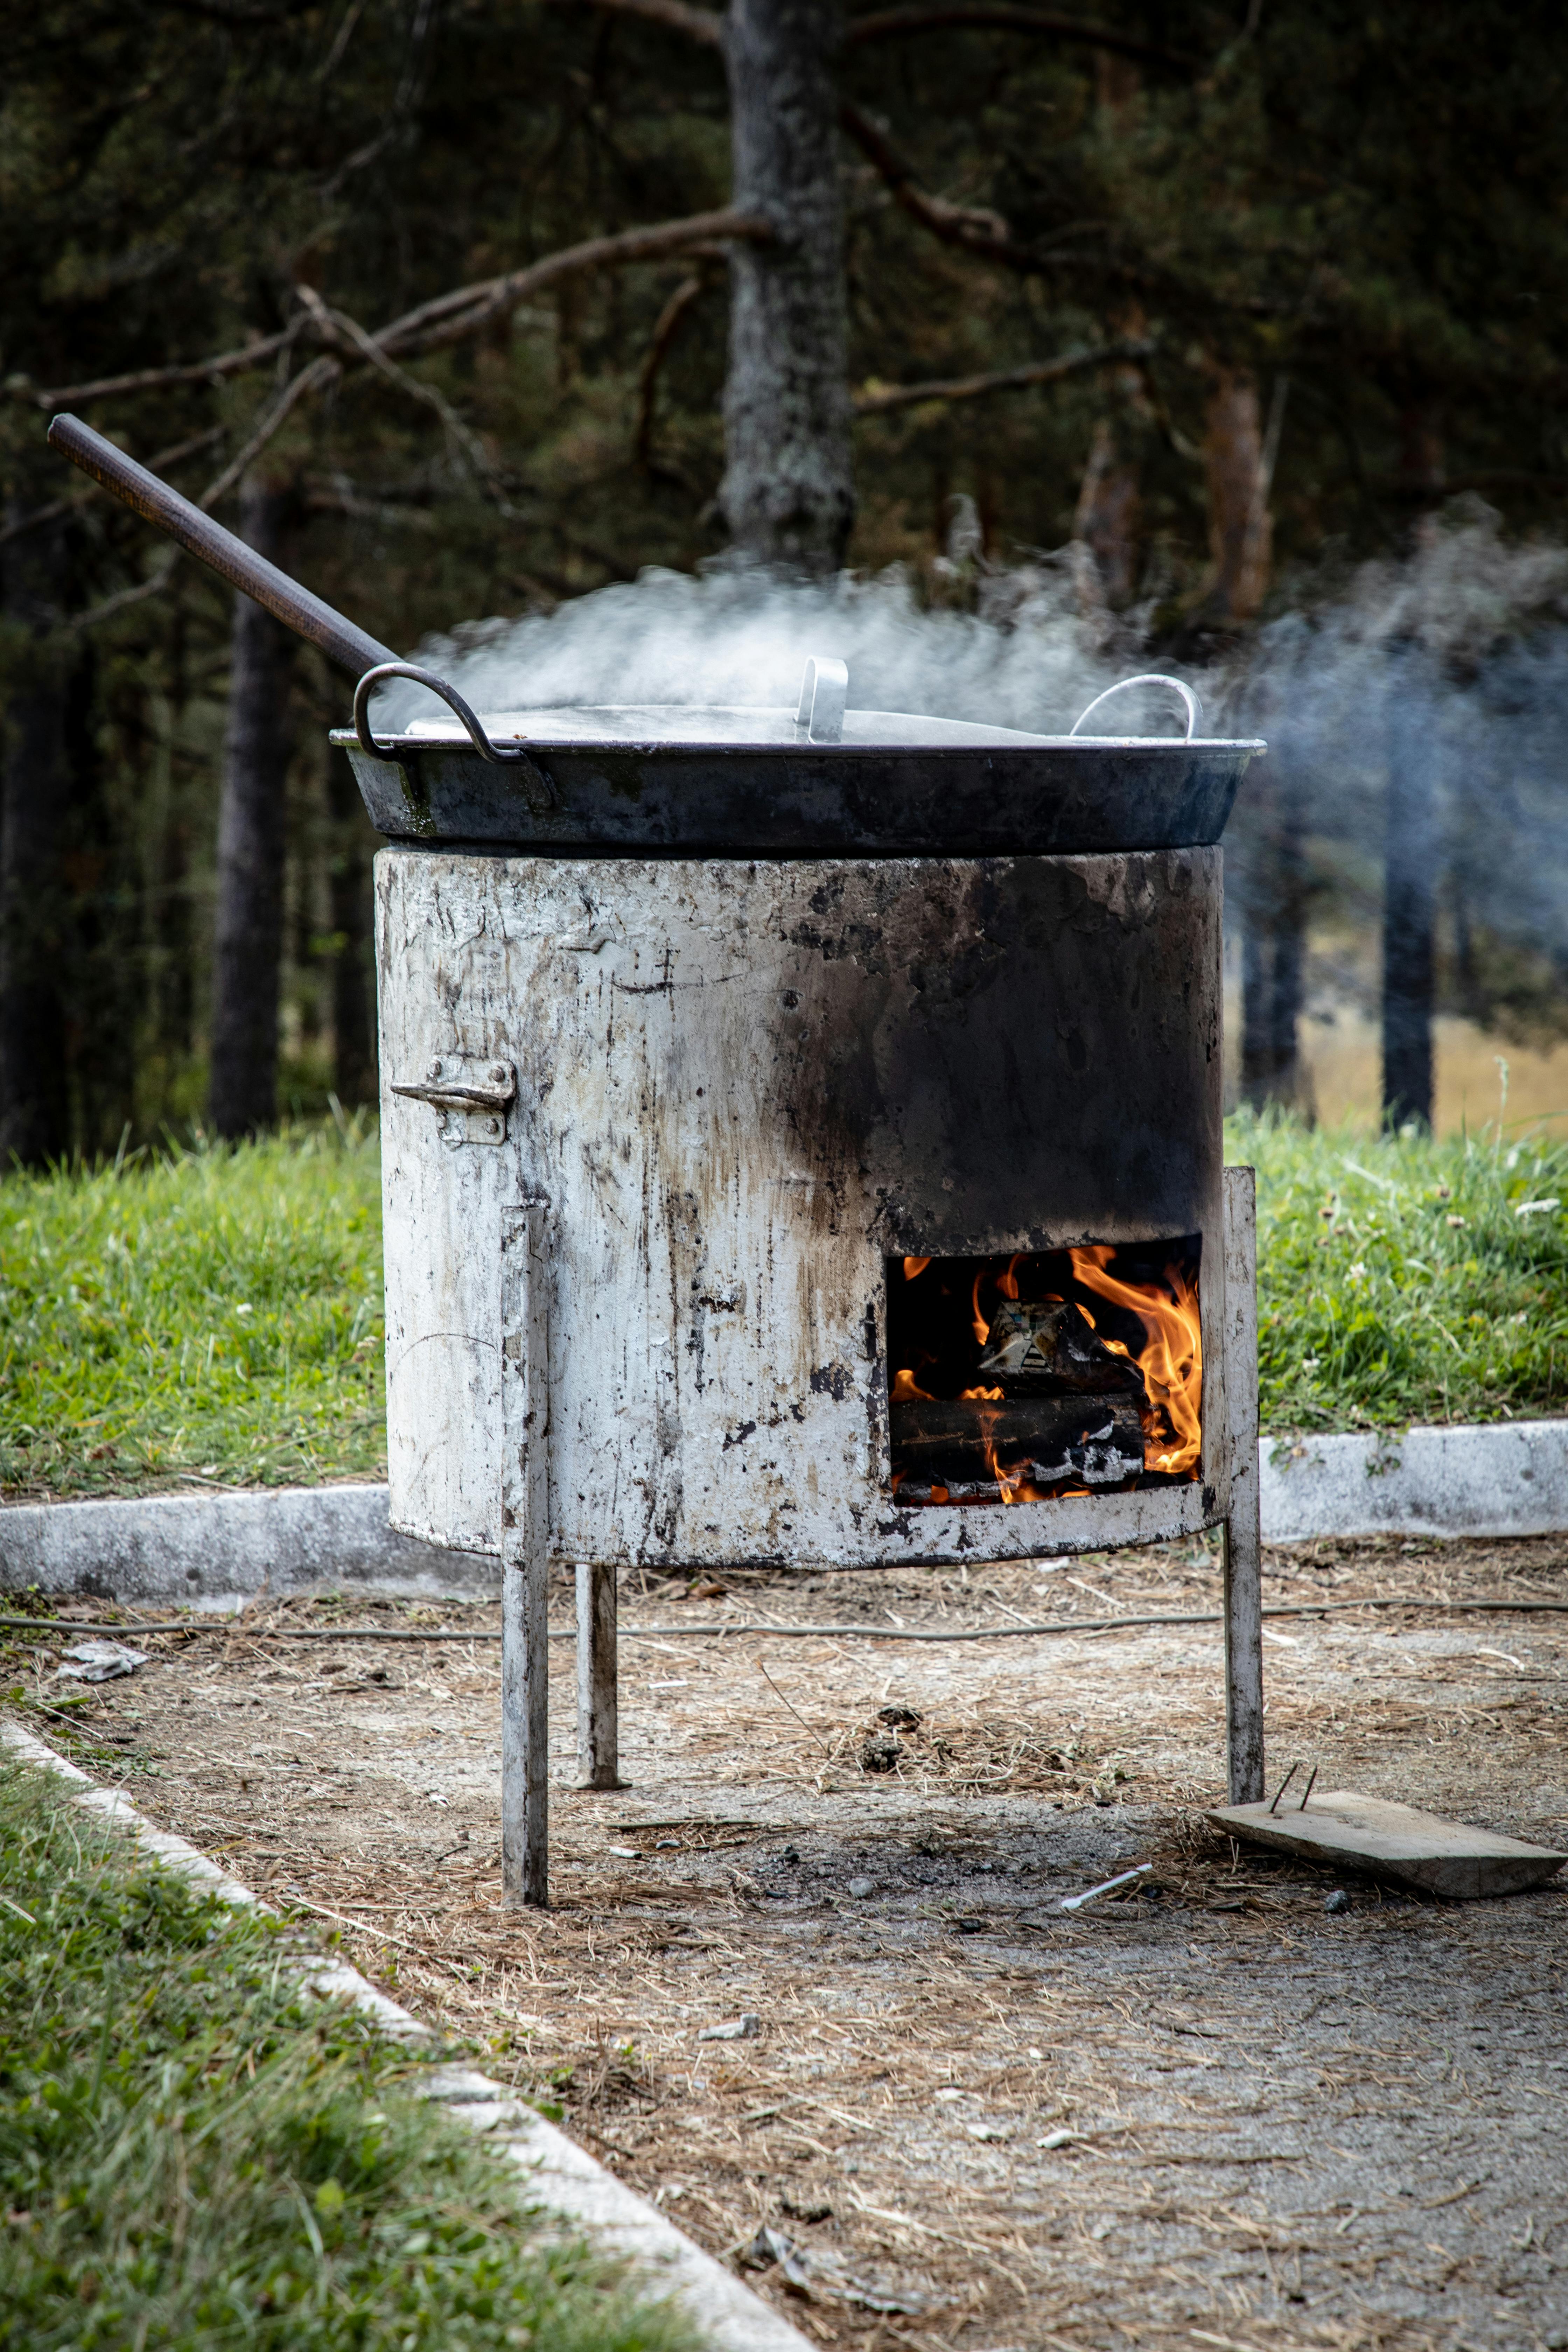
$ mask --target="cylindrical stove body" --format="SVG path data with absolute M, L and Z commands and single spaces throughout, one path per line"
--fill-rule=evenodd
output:
M 500 1229 L 509 1207 L 546 1201 L 550 1549 L 556 1559 L 663 1566 L 854 1565 L 1018 1557 L 1185 1534 L 1223 1517 L 1228 1501 L 1222 1400 L 1221 853 L 1215 846 L 1075 856 L 750 859 L 517 856 L 405 845 L 377 856 L 390 1469 L 394 1524 L 445 1546 L 496 1552 L 500 1538 Z M 1204 1453 L 1194 1482 L 1032 1502 L 902 1505 L 890 1480 L 887 1298 L 901 1259 L 973 1257 L 1201 1235 Z

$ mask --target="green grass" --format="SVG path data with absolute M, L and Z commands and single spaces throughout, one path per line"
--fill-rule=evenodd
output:
M 194 1477 L 256 1486 L 384 1471 L 378 1159 L 374 1135 L 354 1124 L 302 1129 L 241 1150 L 179 1150 L 126 1167 L 10 1177 L 0 1183 L 0 1489 L 15 1495 L 125 1492 Z M 1531 1138 L 1381 1139 L 1238 1115 L 1227 1124 L 1227 1157 L 1258 1165 L 1262 1409 L 1266 1430 L 1304 1432 L 1563 1412 L 1568 1392 L 1568 1146 Z M 1545 1199 L 1560 1205 L 1521 1216 L 1521 1202 Z
M 344 1474 L 380 1475 L 384 1462 L 379 1171 L 374 1139 L 358 1121 L 303 1129 L 241 1149 L 179 1149 L 125 1166 L 9 1176 L 0 1186 L 0 1490 L 78 1495 L 168 1485 L 184 1474 L 254 1484 L 300 1483 Z
M 37 1775 L 8 1767 L 0 1778 L 0 2346 L 10 2352 L 693 2352 L 695 2332 L 665 2305 L 641 2300 L 625 2273 L 521 2204 L 519 2176 L 456 2123 L 405 2087 L 416 2063 L 347 2007 L 299 1990 L 296 1934 L 273 1919 L 230 1913 L 164 1871 L 142 1866 L 123 1837 L 84 1815 Z
M 1444 1140 L 1304 1130 L 1293 1123 L 1238 1117 L 1227 1123 L 1227 1159 L 1254 1161 L 1258 1169 L 1260 1387 L 1264 1429 L 1301 1433 L 1562 1413 L 1568 1403 L 1568 1147 L 1534 1135 L 1514 1139 L 1496 1130 Z M 1522 1203 L 1551 1202 L 1521 1214 Z

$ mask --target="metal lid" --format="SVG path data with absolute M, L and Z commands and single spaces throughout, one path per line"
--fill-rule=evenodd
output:
M 371 819 L 385 835 L 430 844 L 486 845 L 558 854 L 699 856 L 840 856 L 1067 854 L 1198 845 L 1218 841 L 1244 768 L 1264 743 L 1200 738 L 1198 698 L 1181 680 L 1155 677 L 1125 680 L 1091 703 L 1069 735 L 1057 736 L 906 712 L 848 709 L 846 665 L 820 656 L 807 663 L 799 707 L 639 704 L 510 710 L 478 716 L 446 680 L 401 662 L 365 674 L 355 696 L 355 726 L 331 738 L 350 752 Z M 1130 686 L 1153 684 L 1172 689 L 1184 704 L 1185 733 L 1153 737 L 1087 737 L 1077 731 L 1100 705 Z M 427 686 L 451 706 L 454 719 L 418 719 L 388 736 L 372 732 L 368 701 L 377 684 L 396 676 Z
M 1179 752 L 1194 749 L 1241 749 L 1235 741 L 1190 736 L 1121 737 L 1047 736 L 1004 727 L 899 711 L 847 709 L 836 734 L 815 737 L 788 707 L 630 704 L 527 709 L 479 714 L 486 738 L 496 751 L 604 744 L 742 749 L 833 743 L 863 751 L 963 747 L 971 749 L 1072 749 L 1081 753 L 1100 752 L 1112 743 Z M 472 740 L 457 719 L 416 719 L 394 734 L 376 736 L 376 749 L 384 755 L 437 749 L 468 750 Z M 355 740 L 352 730 L 334 730 L 334 744 Z M 1254 740 L 1245 748 L 1260 751 L 1263 744 Z

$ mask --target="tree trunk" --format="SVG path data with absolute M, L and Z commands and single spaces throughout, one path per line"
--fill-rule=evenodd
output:
M 732 0 L 727 19 L 726 53 L 731 111 L 733 205 L 773 223 L 776 235 L 768 246 L 739 241 L 731 247 L 730 352 L 724 406 L 727 463 L 720 500 L 735 546 L 763 562 L 831 572 L 842 562 L 856 509 L 851 466 L 843 213 L 832 65 L 842 28 L 837 0 Z
M 1118 613 L 1133 602 L 1142 563 L 1142 462 L 1151 416 L 1142 377 L 1136 368 L 1120 367 L 1102 382 L 1109 398 L 1108 412 L 1097 422 L 1081 480 L 1072 538 L 1092 556 L 1100 607 Z M 1100 51 L 1093 59 L 1100 135 L 1110 148 L 1134 132 L 1141 116 L 1142 74 L 1135 61 Z M 1142 305 L 1133 302 L 1112 318 L 1107 331 L 1133 340 L 1147 332 L 1147 321 Z
M 1282 392 L 1277 390 L 1267 438 L 1262 431 L 1257 382 L 1249 372 L 1220 365 L 1211 374 L 1205 417 L 1205 457 L 1207 486 L 1210 546 L 1215 575 L 1207 602 L 1214 617 L 1225 624 L 1242 624 L 1256 618 L 1268 590 L 1272 556 L 1272 526 L 1268 502 L 1274 457 L 1282 413 Z
M 1409 497 L 1436 503 L 1443 499 L 1446 478 L 1446 448 L 1441 414 L 1431 401 L 1411 401 L 1400 411 L 1399 480 Z
M 287 706 L 293 643 L 283 627 L 246 597 L 237 594 L 218 833 L 209 1109 L 213 1129 L 224 1139 L 253 1136 L 275 1118 L 289 743 Z M 289 499 L 288 491 L 262 482 L 247 482 L 241 497 L 241 534 L 257 551 L 275 562 Z
M 329 806 L 333 835 L 329 867 L 331 927 L 334 939 L 331 988 L 335 1089 L 341 1103 L 349 1108 L 378 1099 L 375 1045 L 366 979 L 366 947 L 369 927 L 369 839 L 363 804 L 345 752 L 330 752 Z
M 1111 610 L 1120 611 L 1131 603 L 1136 593 L 1141 565 L 1142 501 L 1140 467 L 1110 418 L 1102 418 L 1096 427 L 1081 484 L 1072 535 L 1093 556 L 1101 598 Z
M 1282 745 L 1267 766 L 1266 799 L 1248 843 L 1240 897 L 1243 929 L 1243 1035 L 1241 1088 L 1244 1098 L 1255 1107 L 1275 1106 L 1311 1114 L 1310 1089 L 1300 1058 L 1300 1023 L 1302 1007 L 1308 891 L 1301 793 Z
M 1434 997 L 1434 929 L 1437 856 L 1436 769 L 1438 750 L 1431 698 L 1400 689 L 1415 682 L 1401 675 L 1410 667 L 1408 657 L 1394 666 L 1389 717 L 1383 953 L 1383 1113 L 1384 1124 L 1395 1130 L 1412 1123 L 1430 1129 L 1434 1097 L 1432 1025 Z
M 61 620 L 64 532 L 46 526 L 14 540 L 5 560 L 4 612 L 28 651 L 16 665 L 23 681 L 9 699 L 0 773 L 0 1170 L 17 1160 L 36 1167 L 66 1153 L 69 1139 L 65 981 L 70 962 L 63 932 L 65 887 L 61 866 L 72 787 L 68 734 L 73 666 L 65 648 L 47 642 Z M 8 523 L 22 520 L 19 510 L 8 509 Z

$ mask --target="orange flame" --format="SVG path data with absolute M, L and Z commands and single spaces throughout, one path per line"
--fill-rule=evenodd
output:
M 931 1393 L 917 1386 L 912 1368 L 901 1368 L 895 1370 L 890 1396 L 893 1402 L 931 1401 Z
M 1137 1357 L 1119 1342 L 1107 1340 L 1106 1345 L 1139 1363 L 1152 1408 L 1144 1417 L 1145 1468 L 1175 1475 L 1194 1469 L 1201 1453 L 1202 1339 L 1197 1292 L 1177 1264 L 1167 1268 L 1163 1286 L 1131 1284 L 1104 1270 L 1115 1251 L 1107 1244 L 1071 1249 L 1075 1276 L 1084 1287 L 1140 1317 L 1149 1337 Z
M 913 1280 L 922 1273 L 931 1262 L 931 1256 L 917 1256 L 906 1255 L 903 1260 L 903 1272 L 906 1280 Z
M 994 1433 L 998 1416 L 991 1412 L 980 1415 L 982 1439 L 986 1465 L 996 1485 L 1001 1501 L 1005 1505 L 1047 1499 L 1043 1492 L 1025 1476 L 1023 1463 L 1009 1468 L 998 1456 Z M 999 1385 L 990 1388 L 977 1386 L 960 1391 L 961 1397 L 990 1404 L 1005 1402 L 1005 1389 Z

